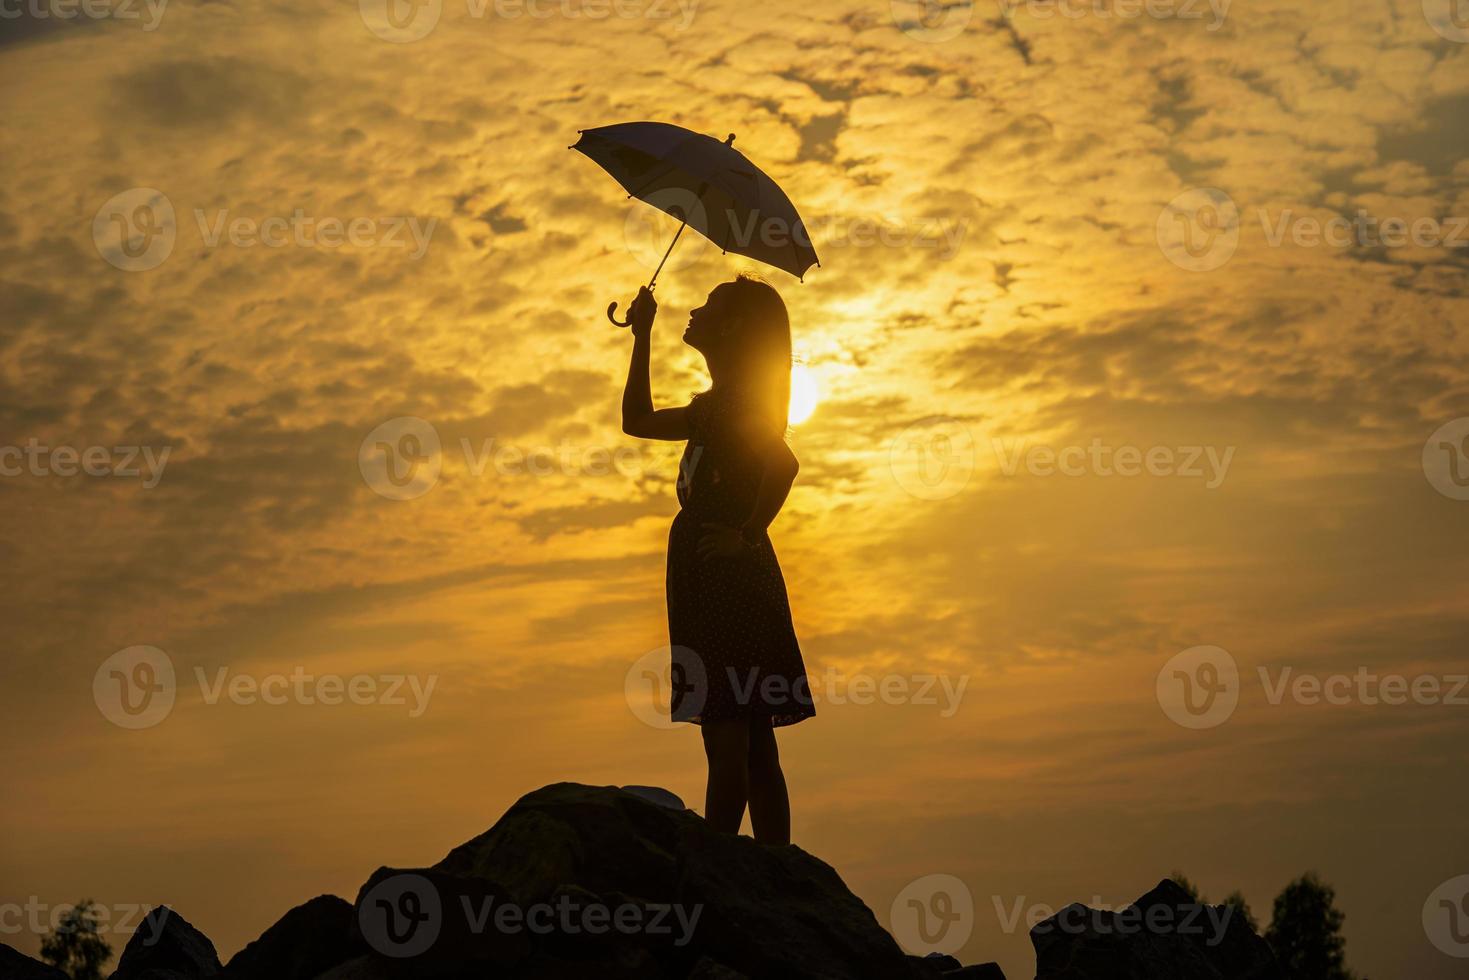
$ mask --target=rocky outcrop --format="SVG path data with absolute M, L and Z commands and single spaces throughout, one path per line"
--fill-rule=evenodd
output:
M 352 935 L 353 905 L 342 898 L 332 895 L 322 895 L 292 909 L 254 941 L 243 948 L 225 966 L 221 980 L 311 980 L 331 968 L 366 952 L 365 946 Z
M 1074 903 L 1033 928 L 1030 935 L 1037 954 L 1037 980 L 1286 980 L 1266 942 L 1232 908 L 1198 903 L 1176 883 L 1166 879 L 1128 908 L 1114 913 Z
M 125 946 L 112 980 L 194 980 L 219 974 L 221 967 L 215 948 L 211 941 L 173 909 L 160 906 L 151 910 Z
M 813 977 L 894 980 L 929 975 L 916 969 L 868 909 L 829 866 L 795 846 L 772 847 L 711 830 L 700 817 L 615 788 L 556 783 L 525 796 L 486 833 L 456 848 L 430 869 L 380 869 L 360 891 L 356 905 L 358 928 L 386 973 L 451 971 L 459 964 L 492 964 L 505 977 L 581 976 L 622 977 Z
M 27 956 L 5 944 L 0 943 L 0 980 L 68 980 L 67 975 L 58 969 Z

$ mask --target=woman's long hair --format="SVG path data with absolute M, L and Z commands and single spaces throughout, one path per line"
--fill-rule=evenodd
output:
M 768 282 L 742 273 L 728 285 L 732 298 L 726 314 L 736 321 L 731 369 L 731 380 L 737 395 L 763 422 L 767 421 L 774 432 L 785 433 L 789 411 L 792 349 L 789 315 L 780 294 Z

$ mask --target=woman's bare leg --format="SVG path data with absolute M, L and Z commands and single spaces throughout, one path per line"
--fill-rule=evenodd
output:
M 701 728 L 708 766 L 705 808 L 705 821 L 715 829 L 727 833 L 738 833 L 743 820 L 749 789 L 750 726 L 745 718 L 703 723 Z
M 753 717 L 750 721 L 748 744 L 748 800 L 753 834 L 756 840 L 768 844 L 790 844 L 790 808 L 787 788 L 780 764 L 775 734 L 769 718 Z

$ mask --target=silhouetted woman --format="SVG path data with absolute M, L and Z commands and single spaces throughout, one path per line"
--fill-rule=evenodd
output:
M 784 439 L 788 413 L 792 342 L 787 311 L 774 287 L 744 276 L 717 286 L 690 316 L 683 340 L 705 357 L 713 385 L 684 407 L 654 410 L 649 381 L 650 335 L 657 307 L 651 292 L 642 289 L 630 312 L 634 343 L 622 407 L 623 431 L 645 439 L 688 440 L 680 466 L 677 492 L 681 509 L 670 530 L 666 589 L 673 662 L 672 718 L 700 725 L 709 769 L 704 817 L 716 829 L 737 834 L 748 802 L 755 839 L 781 845 L 790 839 L 789 801 L 773 730 L 815 715 L 782 575 L 766 530 L 785 502 L 799 465 Z

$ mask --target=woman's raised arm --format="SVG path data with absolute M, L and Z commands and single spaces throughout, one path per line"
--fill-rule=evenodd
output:
M 657 305 L 650 290 L 643 286 L 631 307 L 629 314 L 634 341 L 622 403 L 622 429 L 626 434 L 642 438 L 673 441 L 686 440 L 689 436 L 685 407 L 655 410 L 651 394 L 650 371 L 650 338 Z

